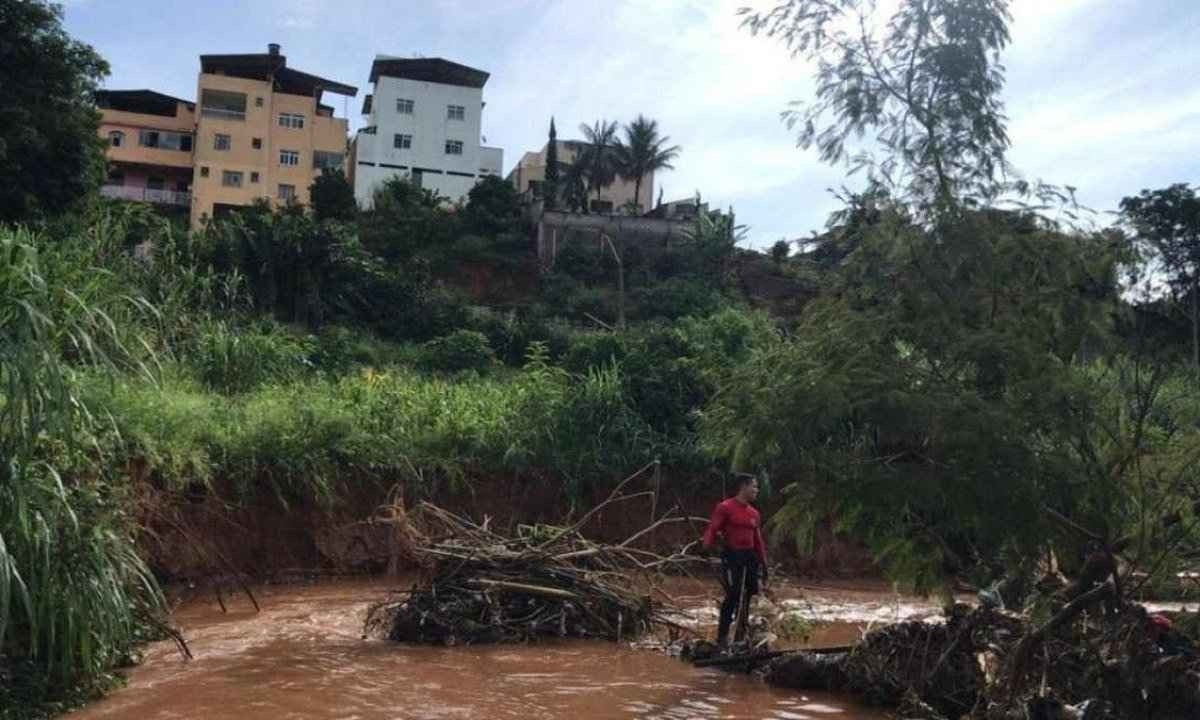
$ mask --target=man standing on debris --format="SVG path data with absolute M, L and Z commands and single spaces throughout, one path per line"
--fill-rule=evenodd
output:
M 727 644 L 729 631 L 735 616 L 744 602 L 748 605 L 750 598 L 759 591 L 759 574 L 765 587 L 768 578 L 765 545 L 761 532 L 760 514 L 752 505 L 759 492 L 758 480 L 752 475 L 739 475 L 735 495 L 717 504 L 702 539 L 703 548 L 709 549 L 714 546 L 718 535 L 723 537 L 722 566 L 722 583 L 725 589 L 725 597 L 720 610 L 717 643 L 723 646 Z

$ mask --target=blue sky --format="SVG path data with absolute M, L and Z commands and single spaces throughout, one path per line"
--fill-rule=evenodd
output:
M 657 119 L 663 131 L 684 148 L 674 170 L 657 178 L 668 200 L 700 193 L 715 205 L 733 207 L 756 247 L 818 231 L 837 204 L 827 191 L 844 183 L 844 169 L 821 165 L 812 151 L 799 150 L 778 116 L 792 99 L 811 97 L 811 68 L 773 43 L 740 30 L 736 10 L 754 0 L 461 0 L 386 2 L 378 0 L 215 0 L 184 3 L 159 0 L 71 0 L 66 3 L 66 26 L 73 35 L 93 45 L 113 66 L 108 88 L 149 88 L 192 99 L 201 53 L 264 52 L 267 42 L 279 42 L 293 67 L 360 87 L 359 98 L 333 105 L 357 127 L 371 60 L 375 54 L 440 56 L 489 71 L 483 129 L 489 144 L 504 147 L 506 172 L 524 152 L 544 144 L 549 115 L 556 115 L 560 137 L 577 135 L 577 124 L 603 117 L 626 121 L 640 112 Z M 1101 211 L 1113 210 L 1122 196 L 1175 182 L 1200 183 L 1200 3 L 1196 0 L 1014 0 L 1013 44 L 1003 59 L 1008 69 L 1006 100 L 1013 143 L 1010 159 L 1026 177 L 1077 186 L 1081 201 Z

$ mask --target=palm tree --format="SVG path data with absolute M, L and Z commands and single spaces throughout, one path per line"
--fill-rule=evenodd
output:
M 574 160 L 587 169 L 588 189 L 595 192 L 598 200 L 603 189 L 612 184 L 617 175 L 614 153 L 615 148 L 618 143 L 617 135 L 618 127 L 617 123 L 599 119 L 593 125 L 581 124 L 580 129 L 589 146 Z
M 613 153 L 617 172 L 624 179 L 633 181 L 635 185 L 634 202 L 640 206 L 640 190 L 644 176 L 665 169 L 673 169 L 672 161 L 677 157 L 681 149 L 678 145 L 667 146 L 670 137 L 664 136 L 660 137 L 656 121 L 639 114 L 635 121 L 624 126 L 625 136 L 624 141 L 618 140 Z

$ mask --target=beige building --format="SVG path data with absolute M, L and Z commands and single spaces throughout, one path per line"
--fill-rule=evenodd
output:
M 344 168 L 347 146 L 347 119 L 334 117 L 333 108 L 320 102 L 325 92 L 353 97 L 358 91 L 353 87 L 290 68 L 274 43 L 262 54 L 201 56 L 201 70 L 198 82 L 198 115 L 196 127 L 191 212 L 192 227 L 199 227 L 208 219 L 236 207 L 249 205 L 263 197 L 278 205 L 290 202 L 308 203 L 308 187 L 324 167 Z
M 148 202 L 185 213 L 190 206 L 193 171 L 193 149 L 196 118 L 194 103 L 148 90 L 107 90 L 96 93 L 101 115 L 100 134 L 107 144 L 108 174 L 100 193 L 108 197 Z
M 510 173 L 507 178 L 520 193 L 526 193 L 540 197 L 541 186 L 545 179 L 547 143 L 540 151 L 526 152 Z M 618 212 L 634 199 L 635 183 L 619 178 L 599 193 L 599 198 L 595 192 L 589 193 L 589 208 L 594 212 Z M 564 177 L 568 166 L 574 163 L 577 157 L 589 146 L 583 141 L 559 140 L 557 146 L 560 178 Z M 654 189 L 654 176 L 651 172 L 643 178 L 640 197 L 636 200 L 643 213 L 651 209 Z
M 108 177 L 100 192 L 105 196 L 145 202 L 189 212 L 192 228 L 199 228 L 209 218 L 264 198 L 277 205 L 294 201 L 307 205 L 310 185 L 325 167 L 344 168 L 347 150 L 347 119 L 334 117 L 333 108 L 321 103 L 324 92 L 354 96 L 357 88 L 291 69 L 274 43 L 262 54 L 202 56 L 195 103 L 148 90 L 107 90 L 96 93 L 101 116 L 100 135 L 107 142 Z

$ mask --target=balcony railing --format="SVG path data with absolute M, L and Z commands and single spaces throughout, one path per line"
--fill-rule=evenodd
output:
M 186 206 L 190 204 L 190 193 L 184 192 L 117 185 L 103 185 L 100 190 L 101 195 L 110 198 L 154 203 L 159 204 Z
M 245 121 L 246 114 L 244 111 L 240 111 L 223 108 L 205 106 L 201 108 L 201 116 L 234 121 Z

